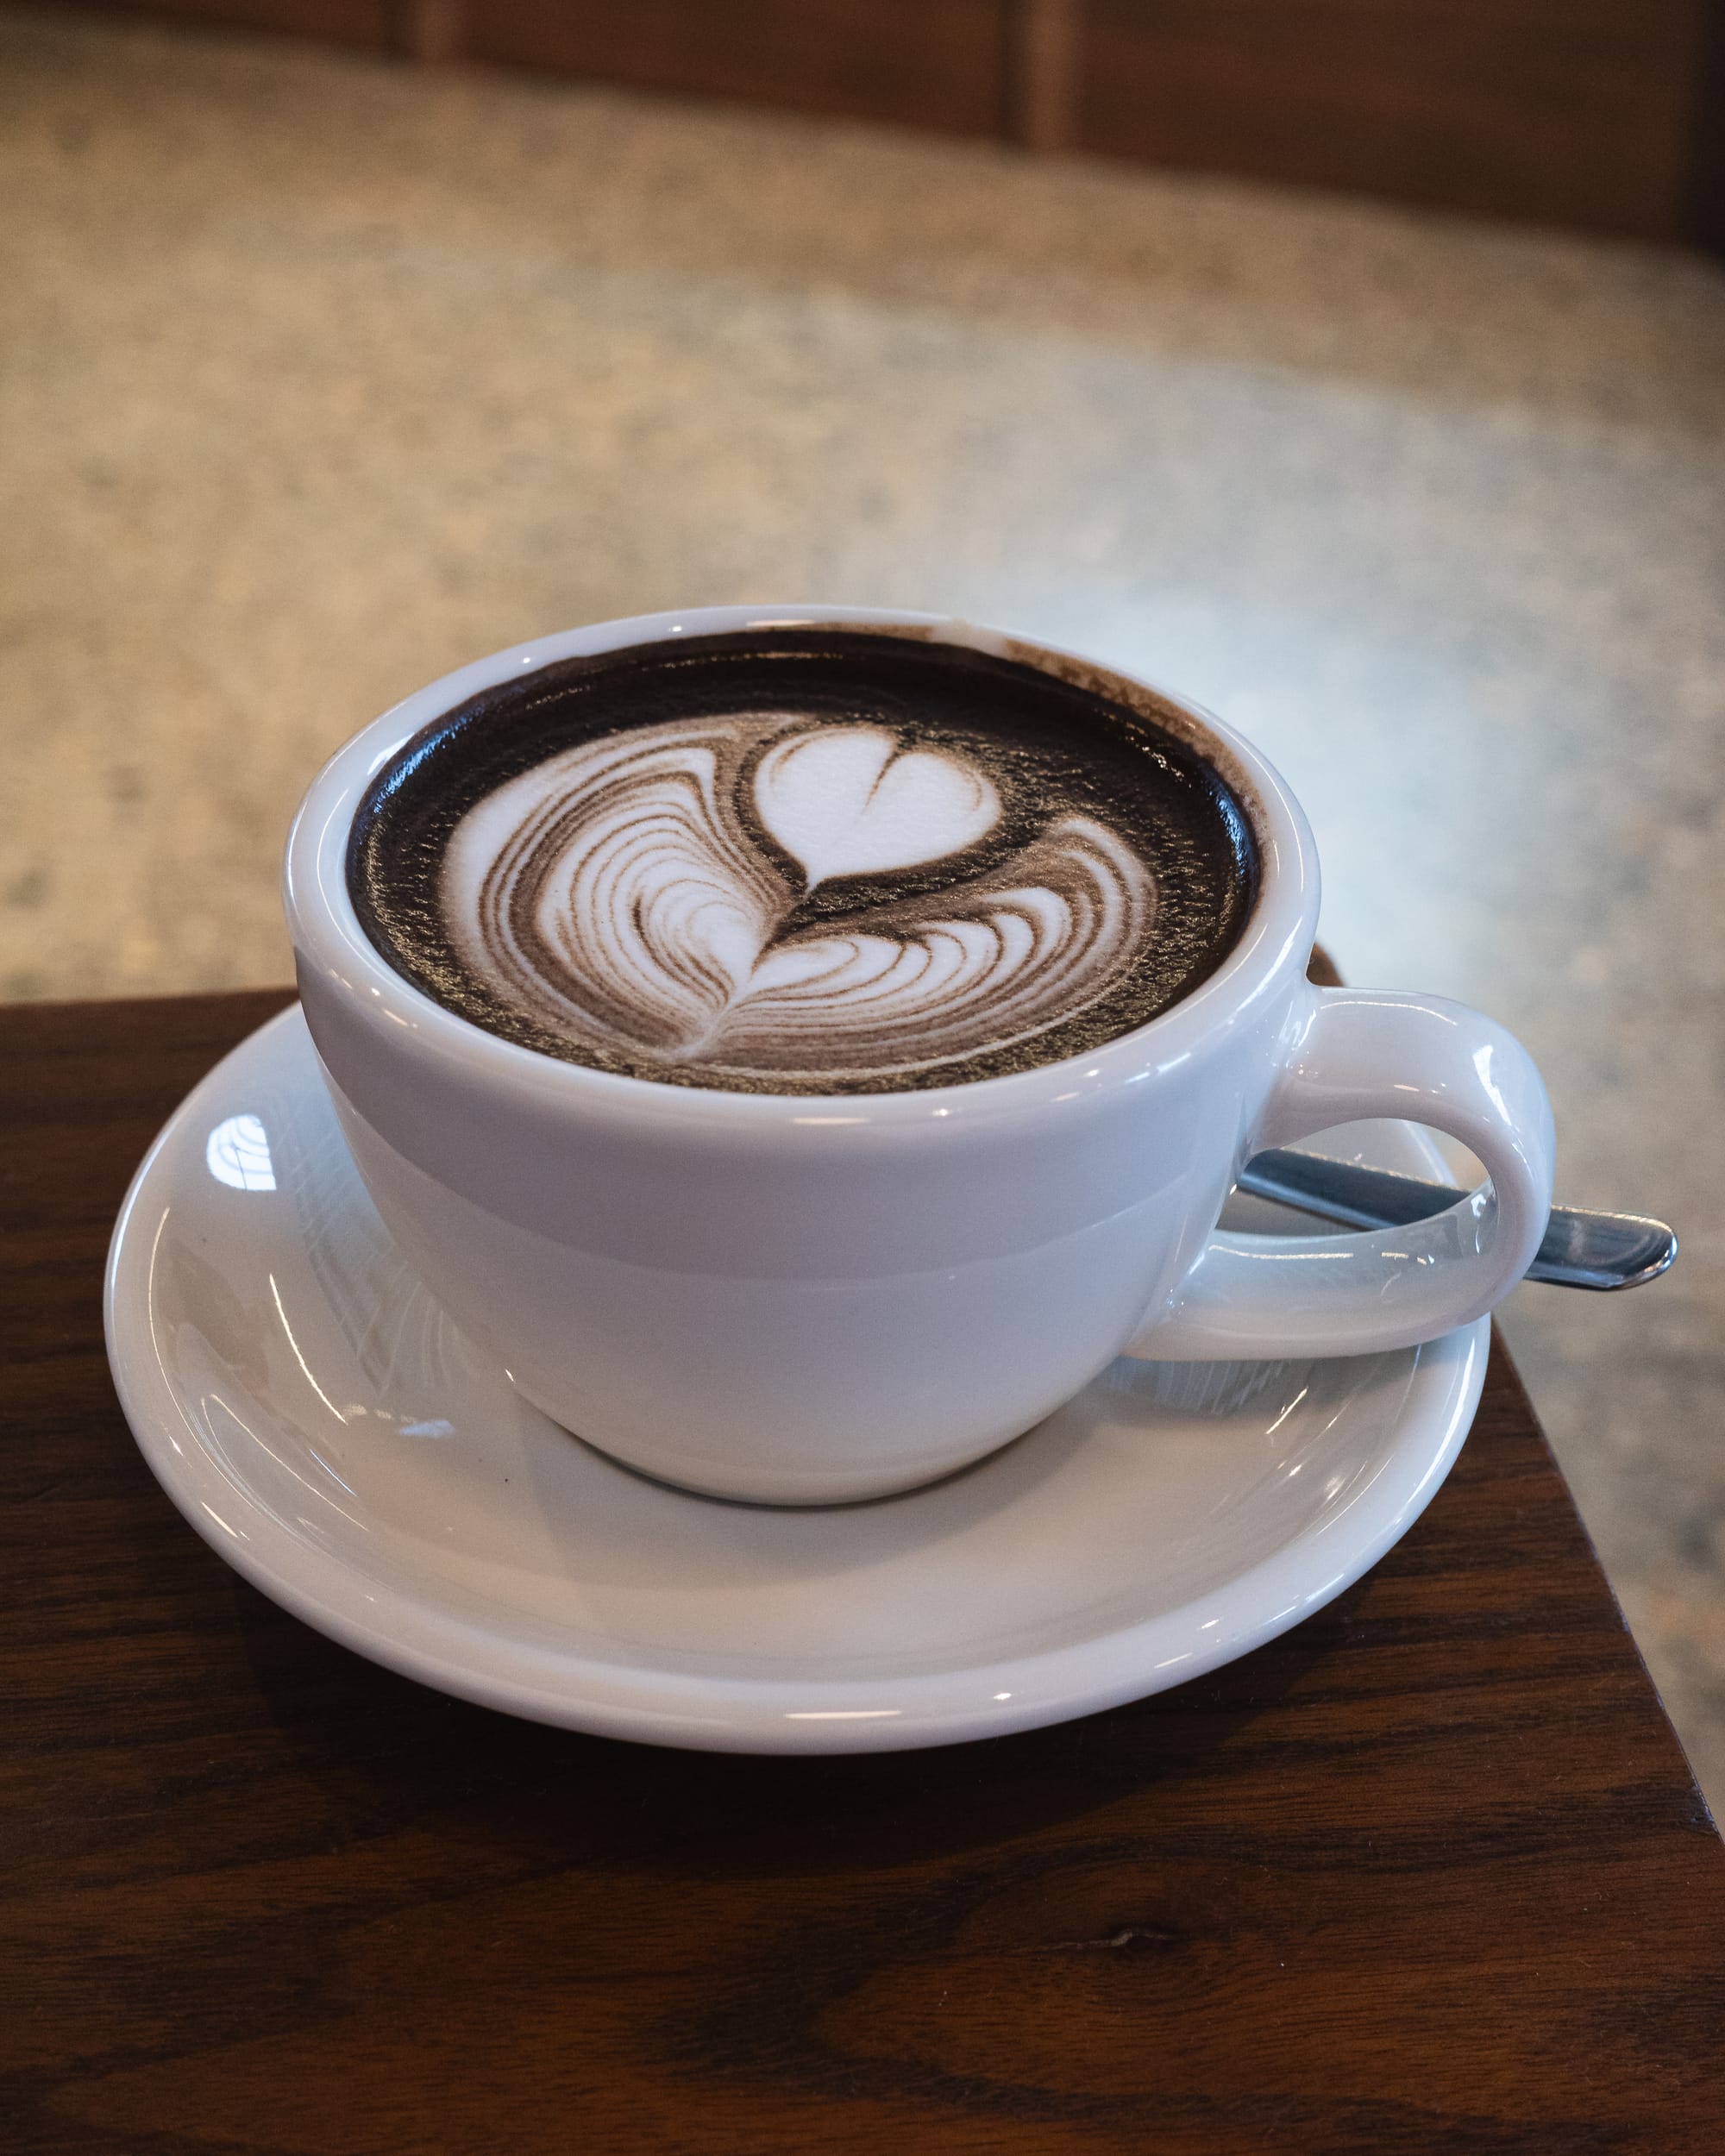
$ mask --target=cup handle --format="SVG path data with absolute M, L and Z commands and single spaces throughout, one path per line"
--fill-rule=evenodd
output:
M 1358 1354 L 1408 1346 L 1471 1322 L 1492 1308 L 1525 1274 L 1543 1238 L 1551 1206 L 1554 1138 L 1549 1100 L 1533 1059 L 1508 1031 L 1468 1007 L 1424 995 L 1307 987 L 1293 1018 L 1279 1078 L 1243 1157 L 1352 1121 L 1389 1117 L 1422 1123 L 1460 1140 L 1482 1160 L 1490 1180 L 1442 1213 L 1404 1227 L 1341 1236 L 1273 1236 L 1217 1232 L 1168 1302 L 1150 1313 L 1123 1352 L 1147 1359 L 1182 1361 Z

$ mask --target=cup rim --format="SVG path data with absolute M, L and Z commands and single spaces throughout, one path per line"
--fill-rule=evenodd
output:
M 629 1120 L 674 1118 L 744 1131 L 794 1126 L 814 1134 L 951 1120 L 969 1126 L 1051 1106 L 1095 1105 L 1190 1057 L 1276 989 L 1291 968 L 1302 972 L 1317 924 L 1318 865 L 1308 820 L 1279 774 L 1249 742 L 1201 705 L 1082 654 L 952 616 L 823 603 L 711 606 L 619 617 L 536 638 L 488 655 L 427 684 L 361 729 L 325 761 L 305 793 L 288 832 L 283 864 L 282 899 L 298 967 L 310 968 L 380 1036 L 461 1065 L 471 1076 L 534 1094 L 542 1103 Z M 1141 708 L 1218 768 L 1239 798 L 1259 850 L 1259 888 L 1237 943 L 1214 972 L 1159 1015 L 1095 1047 L 1027 1069 L 947 1085 L 862 1093 L 743 1092 L 674 1084 L 562 1060 L 492 1033 L 448 1009 L 392 968 L 364 932 L 349 893 L 345 865 L 353 818 L 373 778 L 419 729 L 480 692 L 547 664 L 674 637 L 802 627 L 906 635 L 981 649 L 1080 681 Z

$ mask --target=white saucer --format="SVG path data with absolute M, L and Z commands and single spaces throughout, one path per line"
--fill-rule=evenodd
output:
M 894 1749 L 994 1735 L 1080 1715 L 1198 1676 L 1281 1633 L 1352 1583 L 1400 1537 L 1440 1487 L 1473 1418 L 1487 1355 L 1485 1322 L 1416 1351 L 1320 1363 L 1160 1366 L 1122 1362 L 1019 1444 L 942 1486 L 868 1506 L 801 1514 L 713 1503 L 646 1482 L 575 1441 L 518 1397 L 410 1275 L 355 1176 L 297 1008 L 273 1019 L 221 1063 L 176 1112 L 141 1168 L 116 1226 L 107 1277 L 107 1343 L 118 1393 L 147 1461 L 185 1516 L 235 1569 L 291 1612 L 362 1655 L 450 1693 L 528 1718 L 609 1735 L 702 1748 L 807 1752 Z M 1430 1175 L 1436 1157 L 1407 1129 L 1371 1126 L 1371 1158 Z

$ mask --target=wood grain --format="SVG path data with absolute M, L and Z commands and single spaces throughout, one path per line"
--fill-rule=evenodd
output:
M 390 14 L 390 45 L 404 57 L 431 66 L 456 62 L 466 56 L 467 11 L 463 0 L 392 0 Z
M 1705 0 L 1087 0 L 1077 138 L 1084 147 L 1164 166 L 1364 191 L 1418 203 L 1647 237 L 1675 237 L 1685 229 L 1704 34 Z
M 720 8 L 696 0 L 592 0 L 578 8 L 551 0 L 488 0 L 467 10 L 466 47 L 468 55 L 659 91 L 703 95 L 972 135 L 1000 135 L 1004 125 L 1004 53 L 1000 0 L 731 0 Z
M 1508 1362 L 1496 1352 L 1477 1426 L 1432 1509 L 1371 1576 L 1284 1639 L 1191 1686 L 1063 1727 L 967 1747 L 848 1761 L 704 1758 L 577 1737 L 499 1718 L 379 1670 L 310 1632 L 242 1583 L 181 1522 L 142 1466 L 114 1401 L 100 1345 L 98 1276 L 114 1209 L 154 1128 L 211 1061 L 287 999 L 271 994 L 0 1012 L 0 1287 L 7 1319 L 0 1416 L 0 2139 L 20 2156 L 417 2156 L 882 2151 L 909 2156 L 1198 2156 L 1695 2153 L 1725 2147 L 1725 1851 L 1722 1851 Z
M 1705 32 L 1697 91 L 1695 120 L 1690 132 L 1691 156 L 1684 236 L 1716 254 L 1725 254 L 1725 0 L 1707 0 Z
M 392 0 L 92 0 L 98 12 L 292 34 L 342 46 L 381 52 L 391 47 L 394 26 Z
M 1025 148 L 1044 154 L 1065 153 L 1076 147 L 1078 139 L 1078 104 L 1085 25 L 1083 0 L 1007 0 L 1006 16 L 1009 132 Z

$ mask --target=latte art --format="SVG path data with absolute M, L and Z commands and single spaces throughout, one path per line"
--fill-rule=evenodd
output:
M 1026 1039 L 1103 995 L 1136 953 L 1154 910 L 1151 876 L 1130 848 L 1095 818 L 1069 815 L 991 868 L 956 879 L 934 895 L 861 904 L 830 924 L 800 924 L 800 902 L 827 880 L 920 867 L 965 852 L 999 824 L 1002 804 L 989 778 L 963 755 L 904 749 L 883 727 L 787 723 L 782 715 L 747 713 L 643 728 L 563 751 L 470 809 L 450 837 L 442 898 L 452 945 L 524 1018 L 580 1045 L 750 1076 L 799 1074 L 827 1081 L 915 1072 Z
M 755 774 L 752 789 L 756 812 L 768 831 L 802 867 L 809 890 L 832 875 L 907 868 L 950 855 L 985 837 L 999 821 L 1002 805 L 994 784 L 965 758 L 902 749 L 891 732 L 876 725 L 854 724 L 791 730 L 765 754 Z
M 1151 1019 L 1222 962 L 1250 909 L 1257 870 L 1249 828 L 1226 783 L 1174 727 L 1190 724 L 1149 694 L 962 646 L 855 629 L 786 626 L 661 642 L 552 663 L 499 682 L 422 729 L 377 775 L 354 817 L 347 873 L 356 913 L 375 948 L 410 981 L 473 1024 L 545 1055 L 664 1084 L 794 1094 L 841 1094 L 964 1084 L 1082 1054 Z

